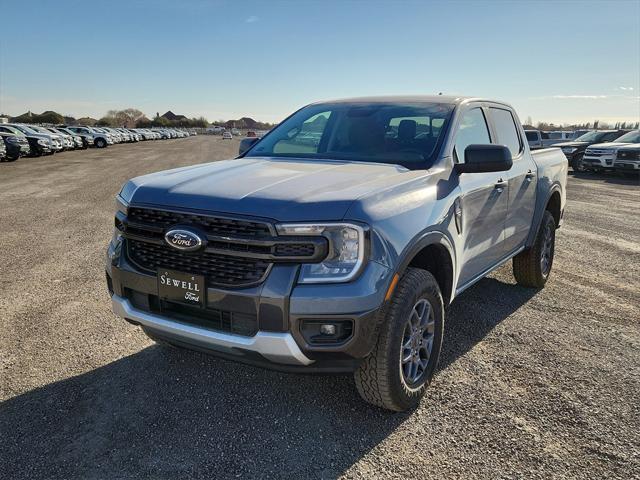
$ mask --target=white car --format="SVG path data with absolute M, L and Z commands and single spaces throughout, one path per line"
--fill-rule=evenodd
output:
M 618 138 L 613 142 L 590 145 L 586 150 L 582 160 L 585 168 L 589 168 L 595 170 L 613 170 L 617 151 L 620 147 L 631 144 L 640 143 L 640 130 L 635 130 L 625 134 Z
M 226 132 L 223 132 L 222 137 L 223 141 L 225 139 L 233 139 L 233 136 L 231 132 L 229 131 L 225 131 Z

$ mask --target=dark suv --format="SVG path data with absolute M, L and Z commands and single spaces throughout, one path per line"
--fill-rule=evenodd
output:
M 551 146 L 561 148 L 573 170 L 581 172 L 585 170 L 583 159 L 587 147 L 594 144 L 605 143 L 612 142 L 629 131 L 627 130 L 593 130 L 569 142 L 565 142 L 554 144 Z
M 9 161 L 14 161 L 23 156 L 29 155 L 31 152 L 29 144 L 26 137 L 0 131 L 0 136 L 4 142 L 6 149 L 6 159 Z

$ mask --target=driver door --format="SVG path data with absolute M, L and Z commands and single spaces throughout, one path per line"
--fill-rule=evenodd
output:
M 459 202 L 461 213 L 461 233 L 463 240 L 458 286 L 463 286 L 494 266 L 506 254 L 504 245 L 508 200 L 508 179 L 503 172 L 485 172 L 483 173 L 464 173 L 459 175 L 459 183 L 461 191 Z M 491 144 L 492 140 L 483 107 L 475 106 L 464 112 L 456 133 L 454 155 L 457 162 L 464 163 L 464 151 L 469 144 Z

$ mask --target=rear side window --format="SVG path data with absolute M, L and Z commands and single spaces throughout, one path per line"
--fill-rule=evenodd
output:
M 510 111 L 497 108 L 490 108 L 492 118 L 496 129 L 497 141 L 498 144 L 506 145 L 509 149 L 514 157 L 520 153 L 521 149 L 520 139 L 515 124 L 513 117 Z
M 538 136 L 537 132 L 533 132 L 529 131 L 527 132 L 525 132 L 526 137 L 528 141 L 536 141 L 538 140 Z
M 602 140 L 605 142 L 613 141 L 614 140 L 621 136 L 621 133 L 619 132 L 610 132 L 604 136 Z
M 487 124 L 483 113 L 480 108 L 474 108 L 464 113 L 462 118 L 456 135 L 455 152 L 459 162 L 464 161 L 464 153 L 467 146 L 474 144 L 490 144 L 491 142 Z

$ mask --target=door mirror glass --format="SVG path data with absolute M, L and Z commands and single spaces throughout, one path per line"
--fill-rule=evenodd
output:
M 487 144 L 474 144 L 466 147 L 465 152 L 465 163 L 455 164 L 455 170 L 459 173 L 472 173 L 491 172 L 508 171 L 512 166 L 512 156 L 509 148 L 503 145 Z

